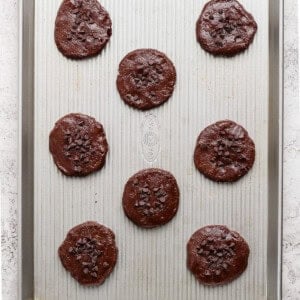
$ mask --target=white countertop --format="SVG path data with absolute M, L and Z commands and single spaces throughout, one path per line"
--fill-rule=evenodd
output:
M 18 118 L 18 72 L 17 68 L 18 60 L 18 0 L 0 1 L 0 15 L 2 22 L 0 29 L 0 35 L 2 43 L 0 54 L 0 144 L 0 181 L 1 219 L 2 270 L 3 299 L 17 299 L 17 175 L 17 140 Z M 300 104 L 298 92 L 298 57 L 297 34 L 298 30 L 296 21 L 297 15 L 297 0 L 284 0 L 285 10 L 285 35 L 284 56 L 285 62 L 284 101 L 284 178 L 283 182 L 284 190 L 283 217 L 283 299 L 289 299 L 296 300 L 300 299 L 300 175 Z

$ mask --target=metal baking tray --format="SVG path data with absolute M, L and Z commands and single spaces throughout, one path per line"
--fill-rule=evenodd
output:
M 66 59 L 56 48 L 53 35 L 55 19 L 61 0 L 22 0 L 20 4 L 20 120 L 19 251 L 19 299 L 107 299 L 112 300 L 225 299 L 281 299 L 281 291 L 282 119 L 282 81 L 283 1 L 240 0 L 242 4 L 253 14 L 258 24 L 258 30 L 253 43 L 245 53 L 232 58 L 215 58 L 201 49 L 195 38 L 195 23 L 206 0 L 181 1 L 177 0 L 100 0 L 110 14 L 113 22 L 113 35 L 106 49 L 97 57 L 80 61 Z M 249 243 L 251 250 L 248 267 L 241 277 L 226 286 L 213 288 L 200 285 L 186 267 L 186 243 L 195 230 L 207 224 L 225 224 L 241 233 Z M 106 165 L 101 171 L 85 178 L 67 178 L 58 171 L 48 150 L 48 135 L 56 120 L 69 112 L 82 112 L 93 116 L 104 125 L 110 147 Z M 249 174 L 234 184 L 217 184 L 206 179 L 194 167 L 192 157 L 197 136 L 204 127 L 218 120 L 233 119 L 244 126 L 255 141 L 257 154 L 255 164 Z M 124 104 L 119 97 L 115 84 L 119 61 L 131 50 L 145 47 L 156 48 L 166 53 L 176 65 L 178 79 L 173 97 L 161 107 L 145 112 L 134 110 Z M 82 288 L 63 268 L 57 256 L 57 249 L 70 228 L 87 220 L 94 220 L 109 226 L 116 233 L 119 255 L 117 266 L 104 285 L 94 288 Z M 180 207 L 177 216 L 165 226 L 152 230 L 142 230 L 127 220 L 122 210 L 121 199 L 124 183 L 135 172 L 146 167 L 160 167 L 172 172 L 177 179 L 181 193 Z

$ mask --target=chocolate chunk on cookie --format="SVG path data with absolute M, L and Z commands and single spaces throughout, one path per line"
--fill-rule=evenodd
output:
M 116 263 L 118 254 L 118 250 L 116 246 L 114 233 L 108 228 L 95 222 L 90 221 L 76 226 L 69 231 L 65 239 L 58 250 L 58 254 L 65 269 L 70 272 L 73 278 L 77 280 L 80 284 L 88 286 L 97 285 L 101 285 L 112 272 Z
M 123 194 L 123 208 L 128 218 L 137 225 L 146 228 L 153 228 L 167 223 L 174 217 L 177 212 L 179 204 L 179 189 L 176 180 L 172 174 L 164 170 L 151 168 L 153 169 L 146 169 L 138 172 L 129 179 L 125 186 Z
M 219 182 L 232 182 L 238 180 L 248 172 L 253 165 L 255 158 L 255 146 L 247 131 L 241 126 L 230 120 L 224 120 L 211 125 L 203 130 L 198 137 L 194 153 L 194 161 L 195 165 L 199 171 L 212 180 Z
M 108 145 L 103 126 L 93 118 L 89 116 L 81 114 L 76 114 L 72 113 L 65 116 L 58 120 L 50 134 L 49 141 L 49 147 L 56 165 L 66 176 L 85 176 L 104 167 L 107 151 L 108 153 Z
M 153 49 L 140 49 L 131 52 L 124 57 L 119 66 L 119 73 L 117 79 L 117 87 L 121 97 L 125 103 L 135 108 L 143 110 L 151 109 L 160 105 L 167 101 L 171 96 L 173 92 L 176 80 L 176 71 L 174 66 L 170 59 L 165 54 Z
M 249 254 L 250 251 L 247 243 L 237 232 L 229 230 L 226 226 L 216 225 L 211 225 L 202 228 L 195 232 L 191 237 L 187 245 L 187 266 L 201 284 L 213 286 L 226 284 L 232 281 L 241 275 L 247 267 Z
M 55 23 L 55 41 L 58 48 L 66 57 L 77 59 L 93 56 L 99 54 L 109 40 L 112 33 L 112 23 L 108 13 L 100 4 L 97 0 L 64 0 L 61 5 L 58 11 Z
M 196 33 L 197 39 L 203 49 L 215 55 L 233 56 L 247 49 L 252 42 L 257 29 L 257 25 L 252 15 L 246 11 L 242 5 L 237 0 L 210 0 L 204 7 L 196 25 Z

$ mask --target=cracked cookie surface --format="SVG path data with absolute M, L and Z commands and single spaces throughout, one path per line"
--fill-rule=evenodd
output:
M 57 46 L 61 53 L 67 57 L 75 59 L 79 59 L 96 55 L 100 53 L 107 43 L 112 35 L 112 23 L 108 13 L 100 4 L 97 0 L 64 0 L 61 5 L 57 14 L 55 25 L 55 41 Z
M 195 165 L 200 172 L 212 180 L 219 182 L 231 182 L 236 181 L 245 175 L 252 168 L 255 158 L 255 146 L 253 141 L 249 136 L 247 131 L 243 127 L 232 121 L 228 120 L 224 120 L 215 123 L 205 128 L 200 134 L 197 140 L 194 155 L 194 161 Z
M 58 254 L 64 267 L 80 284 L 89 286 L 102 284 L 114 269 L 117 260 L 118 250 L 116 246 L 114 233 L 108 228 L 96 222 L 89 221 L 76 226 L 69 231 L 65 239 L 58 250 Z
M 226 226 L 218 225 L 209 225 L 197 230 L 191 237 L 187 245 L 187 266 L 201 284 L 213 286 L 227 284 L 241 275 L 247 267 L 250 250 L 246 241 L 237 232 L 229 230 Z
M 164 170 L 152 168 L 154 169 L 148 169 L 142 170 L 132 176 L 126 183 L 123 194 L 123 209 L 128 218 L 138 226 L 146 228 L 153 228 L 167 223 L 176 215 L 179 204 L 179 189 L 176 180 L 172 174 Z
M 50 134 L 49 141 L 49 147 L 55 163 L 60 170 L 67 176 L 85 176 L 95 171 L 99 170 L 104 166 L 108 149 L 108 144 L 103 126 L 93 118 L 83 114 L 73 113 L 65 116 L 58 120 Z
M 117 87 L 123 101 L 130 106 L 142 110 L 147 110 L 159 106 L 168 100 L 172 95 L 176 81 L 176 71 L 174 66 L 170 59 L 163 53 L 153 49 L 139 49 L 129 53 L 124 57 L 119 66 L 119 73 L 117 79 Z
M 197 39 L 203 49 L 215 55 L 233 56 L 247 49 L 253 40 L 257 29 L 257 25 L 252 15 L 246 11 L 244 7 L 237 0 L 210 0 L 204 7 L 196 25 L 196 33 Z

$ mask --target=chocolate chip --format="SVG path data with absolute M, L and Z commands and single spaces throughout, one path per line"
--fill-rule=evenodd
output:
M 72 149 L 77 146 L 76 145 L 75 143 L 71 143 L 69 146 L 68 150 Z
M 223 263 L 222 266 L 225 270 L 228 268 L 228 264 L 227 263 Z
M 163 203 L 166 202 L 166 198 L 167 198 L 165 195 L 164 197 L 160 197 L 159 200 L 162 204 Z
M 231 255 L 232 256 L 236 255 L 235 254 L 235 253 L 230 247 L 229 252 Z
M 220 41 L 215 41 L 215 45 L 221 47 L 223 46 L 223 43 Z
M 82 167 L 80 166 L 75 166 L 74 168 L 75 172 L 81 172 L 82 171 Z
M 64 154 L 66 157 L 70 157 L 71 155 L 71 153 L 69 152 L 64 152 Z
M 142 188 L 142 192 L 147 194 L 151 192 L 150 191 L 148 188 Z
M 103 254 L 103 251 L 99 250 L 95 250 L 95 253 L 99 256 Z M 104 246 L 100 243 L 98 243 L 99 246 Z
M 203 253 L 203 248 L 200 248 L 198 251 L 198 253 L 199 255 Z
M 215 249 L 214 245 L 210 245 L 209 248 L 211 251 L 214 251 Z
M 224 26 L 224 29 L 227 33 L 231 33 L 233 30 L 233 28 L 229 26 Z
M 82 0 L 77 0 L 75 4 L 77 8 L 78 7 L 81 7 L 82 5 Z
M 218 258 L 213 256 L 211 258 L 212 263 L 213 262 L 217 262 L 218 260 Z

